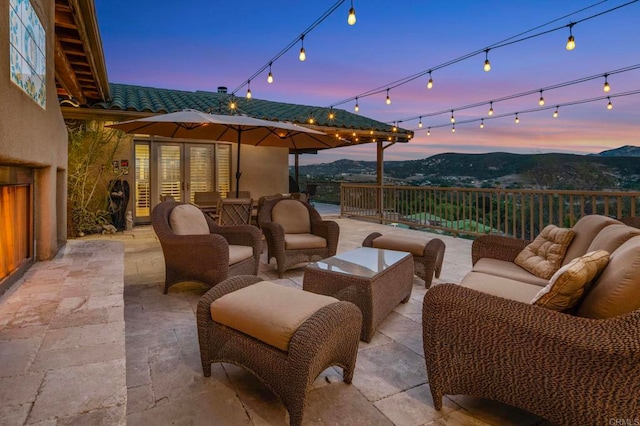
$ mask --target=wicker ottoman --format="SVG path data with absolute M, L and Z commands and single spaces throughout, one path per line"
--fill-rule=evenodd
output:
M 301 425 L 306 398 L 309 387 L 321 372 L 333 365 L 343 368 L 343 381 L 351 383 L 355 367 L 362 316 L 359 309 L 351 303 L 290 288 L 267 282 L 256 276 L 237 276 L 225 280 L 210 290 L 199 300 L 197 310 L 197 323 L 202 366 L 205 377 L 211 376 L 211 362 L 228 362 L 244 368 L 256 376 L 280 398 L 289 413 L 291 425 Z
M 315 293 L 332 296 L 340 300 L 352 302 L 360 308 L 363 316 L 362 328 L 360 337 L 362 341 L 370 342 L 378 326 L 398 304 L 408 302 L 412 291 L 413 283 L 413 259 L 410 254 L 396 251 L 367 248 L 358 248 L 308 265 L 305 271 L 303 281 L 303 289 Z
M 425 281 L 425 288 L 430 288 L 434 272 L 436 277 L 440 277 L 445 250 L 445 245 L 443 241 L 437 238 L 430 239 L 426 238 L 408 238 L 404 236 L 397 236 L 385 235 L 375 232 L 368 235 L 362 243 L 363 247 L 370 247 L 409 252 L 413 255 L 415 268 L 415 274 Z

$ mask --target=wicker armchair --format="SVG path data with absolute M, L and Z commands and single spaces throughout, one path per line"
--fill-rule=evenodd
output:
M 170 223 L 171 212 L 176 207 L 185 204 L 174 202 L 164 202 L 159 204 L 153 209 L 151 217 L 154 230 L 161 244 L 165 260 L 166 274 L 164 293 L 168 292 L 169 287 L 182 281 L 198 281 L 212 286 L 233 275 L 257 275 L 261 250 L 261 232 L 255 227 L 250 225 L 232 226 L 223 227 L 216 224 L 213 219 L 203 214 L 209 229 L 210 233 L 205 235 L 177 235 L 172 229 Z M 230 245 L 232 250 L 241 246 L 248 246 L 252 248 L 253 256 L 230 264 Z
M 267 258 L 269 263 L 272 257 L 276 257 L 278 275 L 281 279 L 285 270 L 294 265 L 304 262 L 310 262 L 320 260 L 335 255 L 337 249 L 339 234 L 339 225 L 333 221 L 323 221 L 319 213 L 310 204 L 294 199 L 284 197 L 265 201 L 258 214 L 258 223 L 264 234 L 267 242 L 268 251 Z

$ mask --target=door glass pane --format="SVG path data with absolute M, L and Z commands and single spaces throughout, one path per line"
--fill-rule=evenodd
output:
M 200 146 L 189 146 L 189 152 L 190 162 L 189 166 L 190 198 L 190 202 L 194 203 L 194 196 L 195 192 L 205 192 L 214 191 L 213 160 L 214 145 L 204 145 Z
M 149 145 L 144 144 L 135 144 L 135 199 L 136 217 L 148 217 L 150 214 L 150 182 L 149 169 L 150 149 Z
M 165 196 L 170 195 L 177 201 L 182 201 L 181 192 L 181 146 L 177 145 L 161 145 L 159 148 L 159 183 L 160 195 Z
M 231 190 L 230 180 L 231 172 L 231 145 L 219 144 L 217 146 L 217 166 L 216 170 L 217 174 L 217 184 L 219 192 L 224 195 Z

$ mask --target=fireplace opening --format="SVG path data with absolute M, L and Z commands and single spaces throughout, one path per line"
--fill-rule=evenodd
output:
M 33 173 L 30 169 L 11 167 L 0 167 L 0 295 L 26 270 L 33 260 L 33 203 L 32 199 Z

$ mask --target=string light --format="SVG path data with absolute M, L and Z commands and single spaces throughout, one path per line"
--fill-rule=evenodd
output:
M 387 89 L 386 92 L 387 92 L 386 99 L 386 104 L 389 105 L 391 104 L 391 100 L 389 94 L 389 90 L 391 89 Z
M 451 123 L 455 123 L 454 110 L 451 110 L 451 117 L 450 119 Z
M 558 118 L 559 112 L 559 106 L 556 106 L 556 108 L 553 114 L 553 118 Z
M 421 116 L 419 119 L 418 127 L 421 128 L 423 127 L 422 118 Z
M 251 99 L 252 97 L 252 93 L 250 87 L 250 80 L 247 82 L 248 86 L 247 93 L 246 92 L 246 97 L 247 99 Z
M 301 42 L 301 47 L 299 55 L 299 60 L 301 61 L 305 61 L 306 59 L 306 53 L 304 47 L 304 36 L 303 34 L 300 38 Z
M 603 89 L 606 93 L 610 92 L 611 88 L 608 82 L 608 74 L 604 74 L 605 81 L 604 84 Z
M 483 129 L 484 127 L 484 118 L 481 119 L 480 128 Z
M 358 100 L 357 96 L 355 99 L 356 103 L 355 102 L 354 110 L 356 113 L 359 112 L 360 109 L 358 101 Z
M 490 62 L 488 58 L 488 54 L 490 49 L 486 49 L 485 51 L 486 57 L 484 64 L 483 70 L 486 72 L 488 72 L 491 70 L 491 66 Z
M 610 97 L 607 97 L 608 101 L 609 101 L 607 105 L 607 109 L 609 110 L 613 109 L 613 107 Z
M 267 81 L 270 85 L 274 81 L 272 72 L 271 67 L 272 67 L 272 63 L 269 63 L 269 72 L 267 77 Z
M 431 127 L 428 127 L 427 132 L 427 136 L 430 136 L 431 134 L 431 129 L 430 131 Z
M 570 35 L 568 38 L 568 40 L 566 46 L 566 50 L 572 51 L 571 50 L 575 49 L 576 46 L 575 39 L 572 33 L 572 29 L 575 24 L 576 23 L 570 23 L 569 25 Z
M 544 91 L 540 90 L 540 97 L 538 102 L 539 106 L 543 106 L 545 103 L 545 101 L 543 97 L 543 92 Z
M 229 107 L 231 110 L 235 110 L 237 106 L 235 100 L 235 99 L 233 96 L 230 102 Z
M 430 69 L 429 74 L 429 79 L 427 85 L 427 89 L 432 89 L 433 85 L 432 72 Z
M 308 118 L 308 123 L 310 124 L 314 124 L 315 120 L 314 120 L 313 116 L 312 116 Z
M 398 128 L 397 129 L 397 124 L 395 121 L 394 124 L 392 128 L 393 133 L 394 132 L 397 132 Z
M 353 1 L 351 1 L 351 8 L 349 9 L 349 13 L 347 21 L 349 25 L 354 25 L 356 22 L 356 17 L 355 10 L 353 6 Z
M 492 106 L 493 102 L 490 102 L 490 108 L 488 112 L 488 115 L 491 116 L 494 114 L 494 111 Z
M 515 115 L 515 122 L 517 125 L 520 121 L 518 114 L 517 112 Z
M 335 114 L 331 106 L 328 116 L 329 118 L 329 120 L 333 120 L 335 118 Z
M 456 130 L 455 125 L 454 123 L 452 126 L 451 132 L 454 133 L 455 133 Z

